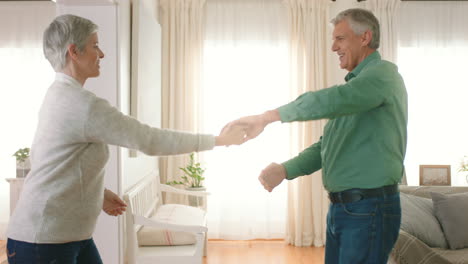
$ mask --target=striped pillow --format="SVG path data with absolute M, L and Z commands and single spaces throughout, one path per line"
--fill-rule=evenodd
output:
M 138 242 L 140 246 L 156 246 L 179 245 L 188 245 L 195 244 L 196 240 L 194 234 L 189 232 L 172 231 L 164 229 L 160 229 L 153 227 L 145 226 L 137 233 Z M 159 207 L 154 215 L 151 219 L 161 222 L 165 222 L 173 224 L 184 225 L 205 225 L 205 211 L 198 208 L 177 204 L 167 204 Z

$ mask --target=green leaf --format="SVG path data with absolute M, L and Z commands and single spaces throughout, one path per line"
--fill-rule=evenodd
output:
M 203 176 L 205 169 L 201 168 L 201 163 L 199 162 L 195 162 L 194 156 L 196 156 L 192 152 L 189 156 L 189 160 L 188 164 L 184 167 L 179 167 L 179 168 L 184 174 L 181 178 L 186 183 L 183 183 L 187 186 L 197 187 L 201 187 L 203 186 L 202 182 L 205 178 Z
M 28 148 L 21 148 L 15 152 L 12 156 L 14 156 L 18 162 L 23 162 L 28 158 L 30 153 L 30 149 Z
M 169 181 L 171 182 L 166 182 L 167 185 L 183 185 L 183 183 L 182 182 L 174 181 Z

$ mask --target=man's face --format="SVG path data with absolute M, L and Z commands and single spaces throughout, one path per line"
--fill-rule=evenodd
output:
M 333 32 L 333 38 L 332 51 L 338 54 L 340 63 L 340 67 L 349 71 L 350 73 L 368 54 L 365 52 L 369 50 L 367 46 L 368 42 L 366 33 L 359 35 L 355 34 L 351 28 L 346 20 L 344 20 L 335 25 Z

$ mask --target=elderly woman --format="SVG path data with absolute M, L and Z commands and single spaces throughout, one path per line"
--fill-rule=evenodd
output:
M 102 262 L 92 237 L 96 222 L 102 207 L 109 215 L 120 215 L 125 209 L 125 204 L 118 196 L 104 188 L 104 167 L 109 157 L 108 144 L 137 149 L 149 155 L 171 155 L 212 149 L 214 146 L 240 144 L 244 141 L 244 133 L 240 127 L 221 132 L 220 136 L 187 133 L 153 128 L 123 114 L 113 107 L 108 102 L 83 88 L 87 78 L 100 76 L 100 61 L 105 56 L 98 45 L 97 27 L 91 20 L 71 15 L 64 15 L 56 18 L 45 31 L 43 47 L 45 56 L 57 73 L 55 80 L 48 90 L 39 114 L 39 121 L 33 143 L 31 156 L 32 168 L 25 181 L 22 193 L 15 210 L 11 218 L 7 233 L 8 240 L 7 245 L 9 263 L 62 263 L 66 264 L 83 263 L 90 264 Z

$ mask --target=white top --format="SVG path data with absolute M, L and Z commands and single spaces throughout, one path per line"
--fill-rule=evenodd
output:
M 55 81 L 48 90 L 39 113 L 39 122 L 31 150 L 31 170 L 25 180 L 22 192 L 16 208 L 10 220 L 6 236 L 13 239 L 33 243 L 63 243 L 83 240 L 91 238 L 102 207 L 104 190 L 104 167 L 108 159 L 109 153 L 107 144 L 116 145 L 139 150 L 149 155 L 171 155 L 213 149 L 215 142 L 214 136 L 188 133 L 155 128 L 146 125 L 133 118 L 123 114 L 105 100 L 84 89 L 78 81 L 65 74 L 57 73 Z

